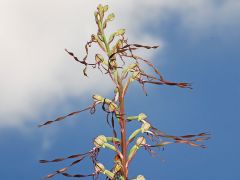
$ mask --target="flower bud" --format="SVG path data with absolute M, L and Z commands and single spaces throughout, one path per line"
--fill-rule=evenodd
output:
M 148 116 L 143 113 L 140 113 L 138 116 L 138 121 L 142 121 L 146 119 L 147 117 Z
M 113 171 L 115 173 L 120 171 L 122 167 L 120 163 L 116 163 L 118 164 L 115 164 Z
M 101 135 L 97 136 L 94 140 L 94 143 L 95 147 L 99 148 L 103 146 L 105 146 L 103 145 L 107 142 L 107 138 L 103 135 Z
M 107 21 L 113 21 L 115 17 L 116 16 L 112 13 L 107 16 Z
M 107 12 L 108 10 L 108 5 L 105 5 L 103 8 L 104 12 Z
M 119 29 L 116 33 L 116 35 L 120 36 L 118 35 L 124 35 L 125 31 L 125 29 Z
M 97 7 L 97 8 L 99 11 L 103 10 L 103 8 L 102 4 L 99 4 Z
M 143 137 L 139 137 L 136 141 L 136 145 L 139 147 L 146 144 L 146 139 Z
M 98 95 L 93 95 L 92 97 L 94 100 L 102 102 L 104 98 L 102 96 Z
M 100 3 L 97 8 L 101 19 L 102 21 L 104 14 L 104 9 L 102 5 Z
M 105 170 L 105 169 L 104 165 L 100 163 L 96 163 L 95 167 L 95 171 L 99 173 L 103 173 Z
M 137 180 L 146 180 L 144 176 L 142 175 L 138 175 L 136 179 Z

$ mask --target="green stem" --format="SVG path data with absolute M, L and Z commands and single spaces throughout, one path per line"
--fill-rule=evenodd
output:
M 106 170 L 102 173 L 104 174 L 108 176 L 108 177 L 112 179 L 114 176 L 114 175 L 111 171 L 107 170 Z

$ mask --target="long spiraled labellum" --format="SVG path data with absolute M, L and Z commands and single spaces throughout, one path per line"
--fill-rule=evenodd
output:
M 93 38 L 91 41 L 87 42 L 85 46 L 85 50 L 86 54 L 82 61 L 77 58 L 74 54 L 75 53 L 68 51 L 66 48 L 65 50 L 68 54 L 74 58 L 74 60 L 86 66 L 85 67 L 83 70 L 83 73 L 86 77 L 87 75 L 86 70 L 87 72 L 87 67 L 88 65 L 95 66 L 96 66 L 96 62 L 95 64 L 91 64 L 86 62 L 88 55 L 88 48 L 89 46 L 90 48 L 92 43 L 96 43 Z
M 159 81 L 147 81 L 145 80 L 141 82 L 145 84 L 146 83 L 161 85 L 165 85 L 163 84 L 171 86 L 177 86 L 183 88 L 187 88 L 192 89 L 191 84 L 189 83 L 181 82 L 177 83 L 179 82 L 172 82 L 163 80 Z
M 97 174 L 94 173 L 85 175 L 81 174 L 78 174 L 72 175 L 68 173 L 60 173 L 64 176 L 69 177 L 75 177 L 80 178 L 85 177 L 94 176 Z
M 149 145 L 149 147 L 162 147 L 169 144 L 173 143 L 174 142 L 162 142 L 162 143 L 154 145 Z
M 59 174 L 63 173 L 68 170 L 68 168 L 82 161 L 86 156 L 84 156 L 79 159 L 70 164 L 69 166 L 56 171 L 55 172 L 55 173 L 50 174 L 45 177 L 46 178 L 51 178 L 56 175 Z
M 72 177 L 81 178 L 86 177 L 93 176 L 97 175 L 94 173 L 85 175 L 81 174 L 78 174 L 72 175 L 68 173 L 62 172 L 59 171 L 58 173 L 50 174 L 43 179 L 48 179 L 53 177 L 58 174 L 60 174 L 66 177 Z
M 82 161 L 86 156 L 84 156 L 79 159 L 71 163 L 70 166 L 72 166 Z
M 55 173 L 50 174 L 43 178 L 46 179 L 51 178 L 58 174 L 63 174 L 61 175 L 68 174 L 64 172 L 67 171 L 69 167 L 73 166 L 77 164 L 82 161 L 82 160 L 88 156 L 92 159 L 92 160 L 94 163 L 97 155 L 98 155 L 99 149 L 95 148 L 93 148 L 93 149 L 86 153 L 82 154 L 80 154 L 72 155 L 66 158 L 58 158 L 50 161 L 46 160 L 42 160 L 38 161 L 41 163 L 56 162 L 58 162 L 66 159 L 75 158 L 81 156 L 83 156 L 73 162 L 68 166 L 54 172 Z M 90 175 L 80 175 L 68 176 L 71 177 L 79 177 L 94 176 L 94 173 Z
M 88 153 L 81 154 L 77 154 L 69 156 L 65 158 L 65 157 L 53 159 L 54 160 L 39 160 L 40 163 L 46 163 L 55 162 L 59 162 L 64 160 L 69 159 L 80 157 L 85 155 L 89 153 L 87 152 Z
M 137 44 L 128 44 L 122 47 L 124 48 L 122 49 L 127 48 L 133 46 L 139 48 L 153 49 L 155 49 L 159 47 L 160 46 L 149 46 Z
M 46 179 L 51 178 L 58 174 L 65 173 L 63 172 L 67 171 L 68 168 L 66 167 L 64 168 L 63 168 L 59 170 L 55 171 L 55 173 L 50 174 L 43 178 Z
M 54 120 L 50 120 L 38 126 L 41 127 L 52 123 L 63 120 L 68 117 L 71 116 L 78 114 L 82 112 L 90 109 L 90 110 L 96 106 L 95 102 L 93 105 L 86 108 L 85 109 L 73 112 L 70 113 L 64 116 L 59 117 Z
M 206 148 L 206 146 L 201 144 L 200 145 L 193 142 L 200 142 L 204 140 L 207 140 L 211 137 L 207 137 L 211 134 L 205 133 L 200 133 L 195 135 L 191 134 L 192 135 L 176 136 L 168 135 L 154 127 L 150 127 L 156 132 L 154 132 L 154 136 L 158 136 L 170 139 L 172 139 L 176 142 L 174 143 L 182 143 L 187 144 L 192 146 Z M 150 146 L 152 147 L 156 147 L 159 145 L 152 145 L 154 146 Z
M 96 65 L 94 64 L 89 64 L 86 62 L 87 54 L 84 58 L 83 61 L 81 61 L 75 56 L 73 52 L 71 52 L 66 49 L 65 50 L 66 52 L 74 58 L 74 60 L 84 65 L 85 65 L 85 67 L 83 71 L 84 75 L 87 76 L 86 72 L 87 70 L 87 65 Z M 88 52 L 87 49 L 86 47 L 86 52 Z
M 146 60 L 140 57 L 133 54 L 132 54 L 132 50 L 136 50 L 135 49 L 130 47 L 133 46 L 138 48 L 141 47 L 149 49 L 152 48 L 156 48 L 159 46 L 145 46 L 137 44 L 128 44 L 119 49 L 118 49 L 116 53 L 113 53 L 110 57 L 116 54 L 120 54 L 126 51 L 130 51 L 131 53 L 131 55 L 123 54 L 122 55 L 122 56 L 131 57 L 135 59 L 136 61 L 139 60 L 143 61 L 144 62 L 153 69 L 155 73 L 159 76 L 159 79 L 147 74 L 144 73 L 140 74 L 144 76 L 147 78 L 151 78 L 156 80 L 158 81 L 146 80 L 141 80 L 139 77 L 138 82 L 142 85 L 143 91 L 144 89 L 145 94 L 147 94 L 144 87 L 144 84 L 147 83 L 155 84 L 160 85 L 164 85 L 177 86 L 183 88 L 187 88 L 192 89 L 191 85 L 190 83 L 180 82 L 172 82 L 164 80 L 163 76 L 162 76 L 157 68 L 155 68 L 153 64 Z

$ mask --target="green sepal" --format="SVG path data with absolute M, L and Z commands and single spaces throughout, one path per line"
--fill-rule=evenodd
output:
M 130 149 L 130 151 L 128 156 L 128 160 L 132 159 L 133 156 L 139 148 L 136 144 Z
M 112 179 L 114 177 L 114 173 L 110 172 L 112 171 L 106 170 L 102 173 L 104 174 L 108 176 L 108 177 Z
M 119 142 L 121 141 L 117 138 L 113 137 L 106 137 L 108 143 L 109 142 Z
M 105 148 L 107 148 L 116 152 L 117 151 L 116 147 L 108 143 L 104 143 L 102 147 Z
M 138 119 L 138 116 L 131 116 L 127 117 L 128 122 L 129 121 L 136 120 Z
M 133 139 L 141 132 L 141 128 L 136 130 L 129 136 L 128 141 L 128 143 L 132 142 Z
M 92 34 L 91 38 L 92 36 L 92 41 L 97 42 L 101 49 L 106 52 L 105 46 L 104 45 L 101 40 L 100 38 L 99 40 L 99 37 L 97 35 L 93 34 Z
M 116 35 L 116 32 L 115 32 L 111 34 L 108 41 L 109 44 L 113 41 Z

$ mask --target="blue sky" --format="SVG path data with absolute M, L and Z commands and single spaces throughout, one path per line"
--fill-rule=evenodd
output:
M 239 20 L 240 14 L 236 9 L 240 6 L 238 1 L 223 1 L 219 3 L 203 1 L 192 2 L 185 0 L 185 5 L 176 0 L 166 2 L 153 0 L 148 2 L 141 1 L 122 5 L 119 1 L 110 3 L 118 16 L 112 28 L 119 27 L 129 28 L 128 36 L 130 40 L 143 42 L 147 44 L 161 43 L 160 49 L 145 53 L 168 80 L 192 82 L 193 90 L 183 89 L 172 87 L 147 85 L 149 96 L 145 97 L 139 86 L 133 84 L 127 95 L 126 105 L 128 114 L 146 113 L 153 124 L 160 129 L 171 134 L 181 135 L 208 131 L 212 134 L 211 139 L 205 143 L 209 148 L 202 149 L 180 144 L 169 145 L 164 151 L 158 151 L 159 157 L 151 158 L 146 151 L 141 150 L 130 167 L 130 178 L 143 173 L 147 179 L 164 179 L 169 180 L 182 179 L 189 180 L 216 179 L 220 180 L 240 178 L 238 167 L 240 147 L 238 129 L 239 125 L 240 95 L 240 73 L 239 69 L 240 25 Z M 88 151 L 92 146 L 92 139 L 102 133 L 110 135 L 111 130 L 105 123 L 105 117 L 100 108 L 94 116 L 84 113 L 68 120 L 38 129 L 37 125 L 41 122 L 86 107 L 91 101 L 91 94 L 99 91 L 108 97 L 112 96 L 109 84 L 101 85 L 96 73 L 89 77 L 90 81 L 82 80 L 79 66 L 68 58 L 63 50 L 66 46 L 75 50 L 83 50 L 83 42 L 78 43 L 78 39 L 83 40 L 96 30 L 93 24 L 89 24 L 94 18 L 85 19 L 84 15 L 90 15 L 100 1 L 87 2 L 86 8 L 76 1 L 69 2 L 66 6 L 62 3 L 52 11 L 54 3 L 29 3 L 25 0 L 22 5 L 17 4 L 12 6 L 13 1 L 3 2 L 6 13 L 6 19 L 11 22 L 20 21 L 18 28 L 12 29 L 14 23 L 5 25 L 1 35 L 2 40 L 9 39 L 5 44 L 0 44 L 3 49 L 1 60 L 2 67 L 8 68 L 5 75 L 3 68 L 1 81 L 3 85 L 0 118 L 0 169 L 1 179 L 8 180 L 23 179 L 21 180 L 39 179 L 45 175 L 65 166 L 70 162 L 43 165 L 38 163 L 38 159 L 50 159 Z M 93 167 L 85 161 L 77 167 L 73 169 L 72 173 L 90 173 Z M 105 159 L 109 155 L 106 150 L 99 158 L 105 162 L 106 166 L 110 165 Z M 57 176 L 53 179 L 68 179 L 61 176 Z M 85 12 L 72 12 L 76 8 Z M 28 48 L 32 48 L 29 53 L 24 53 Z M 129 133 L 132 129 L 138 125 L 129 127 Z M 146 18 L 150 8 L 152 13 Z M 49 19 L 43 16 L 44 12 L 48 15 Z M 135 16 L 144 17 L 134 20 Z M 21 56 L 18 60 L 14 54 Z M 35 62 L 34 57 L 42 63 Z M 132 14 L 129 19 L 123 19 Z M 7 57 L 9 50 L 12 54 Z M 28 16 L 33 14 L 33 19 Z M 22 63 L 17 62 L 22 59 Z

